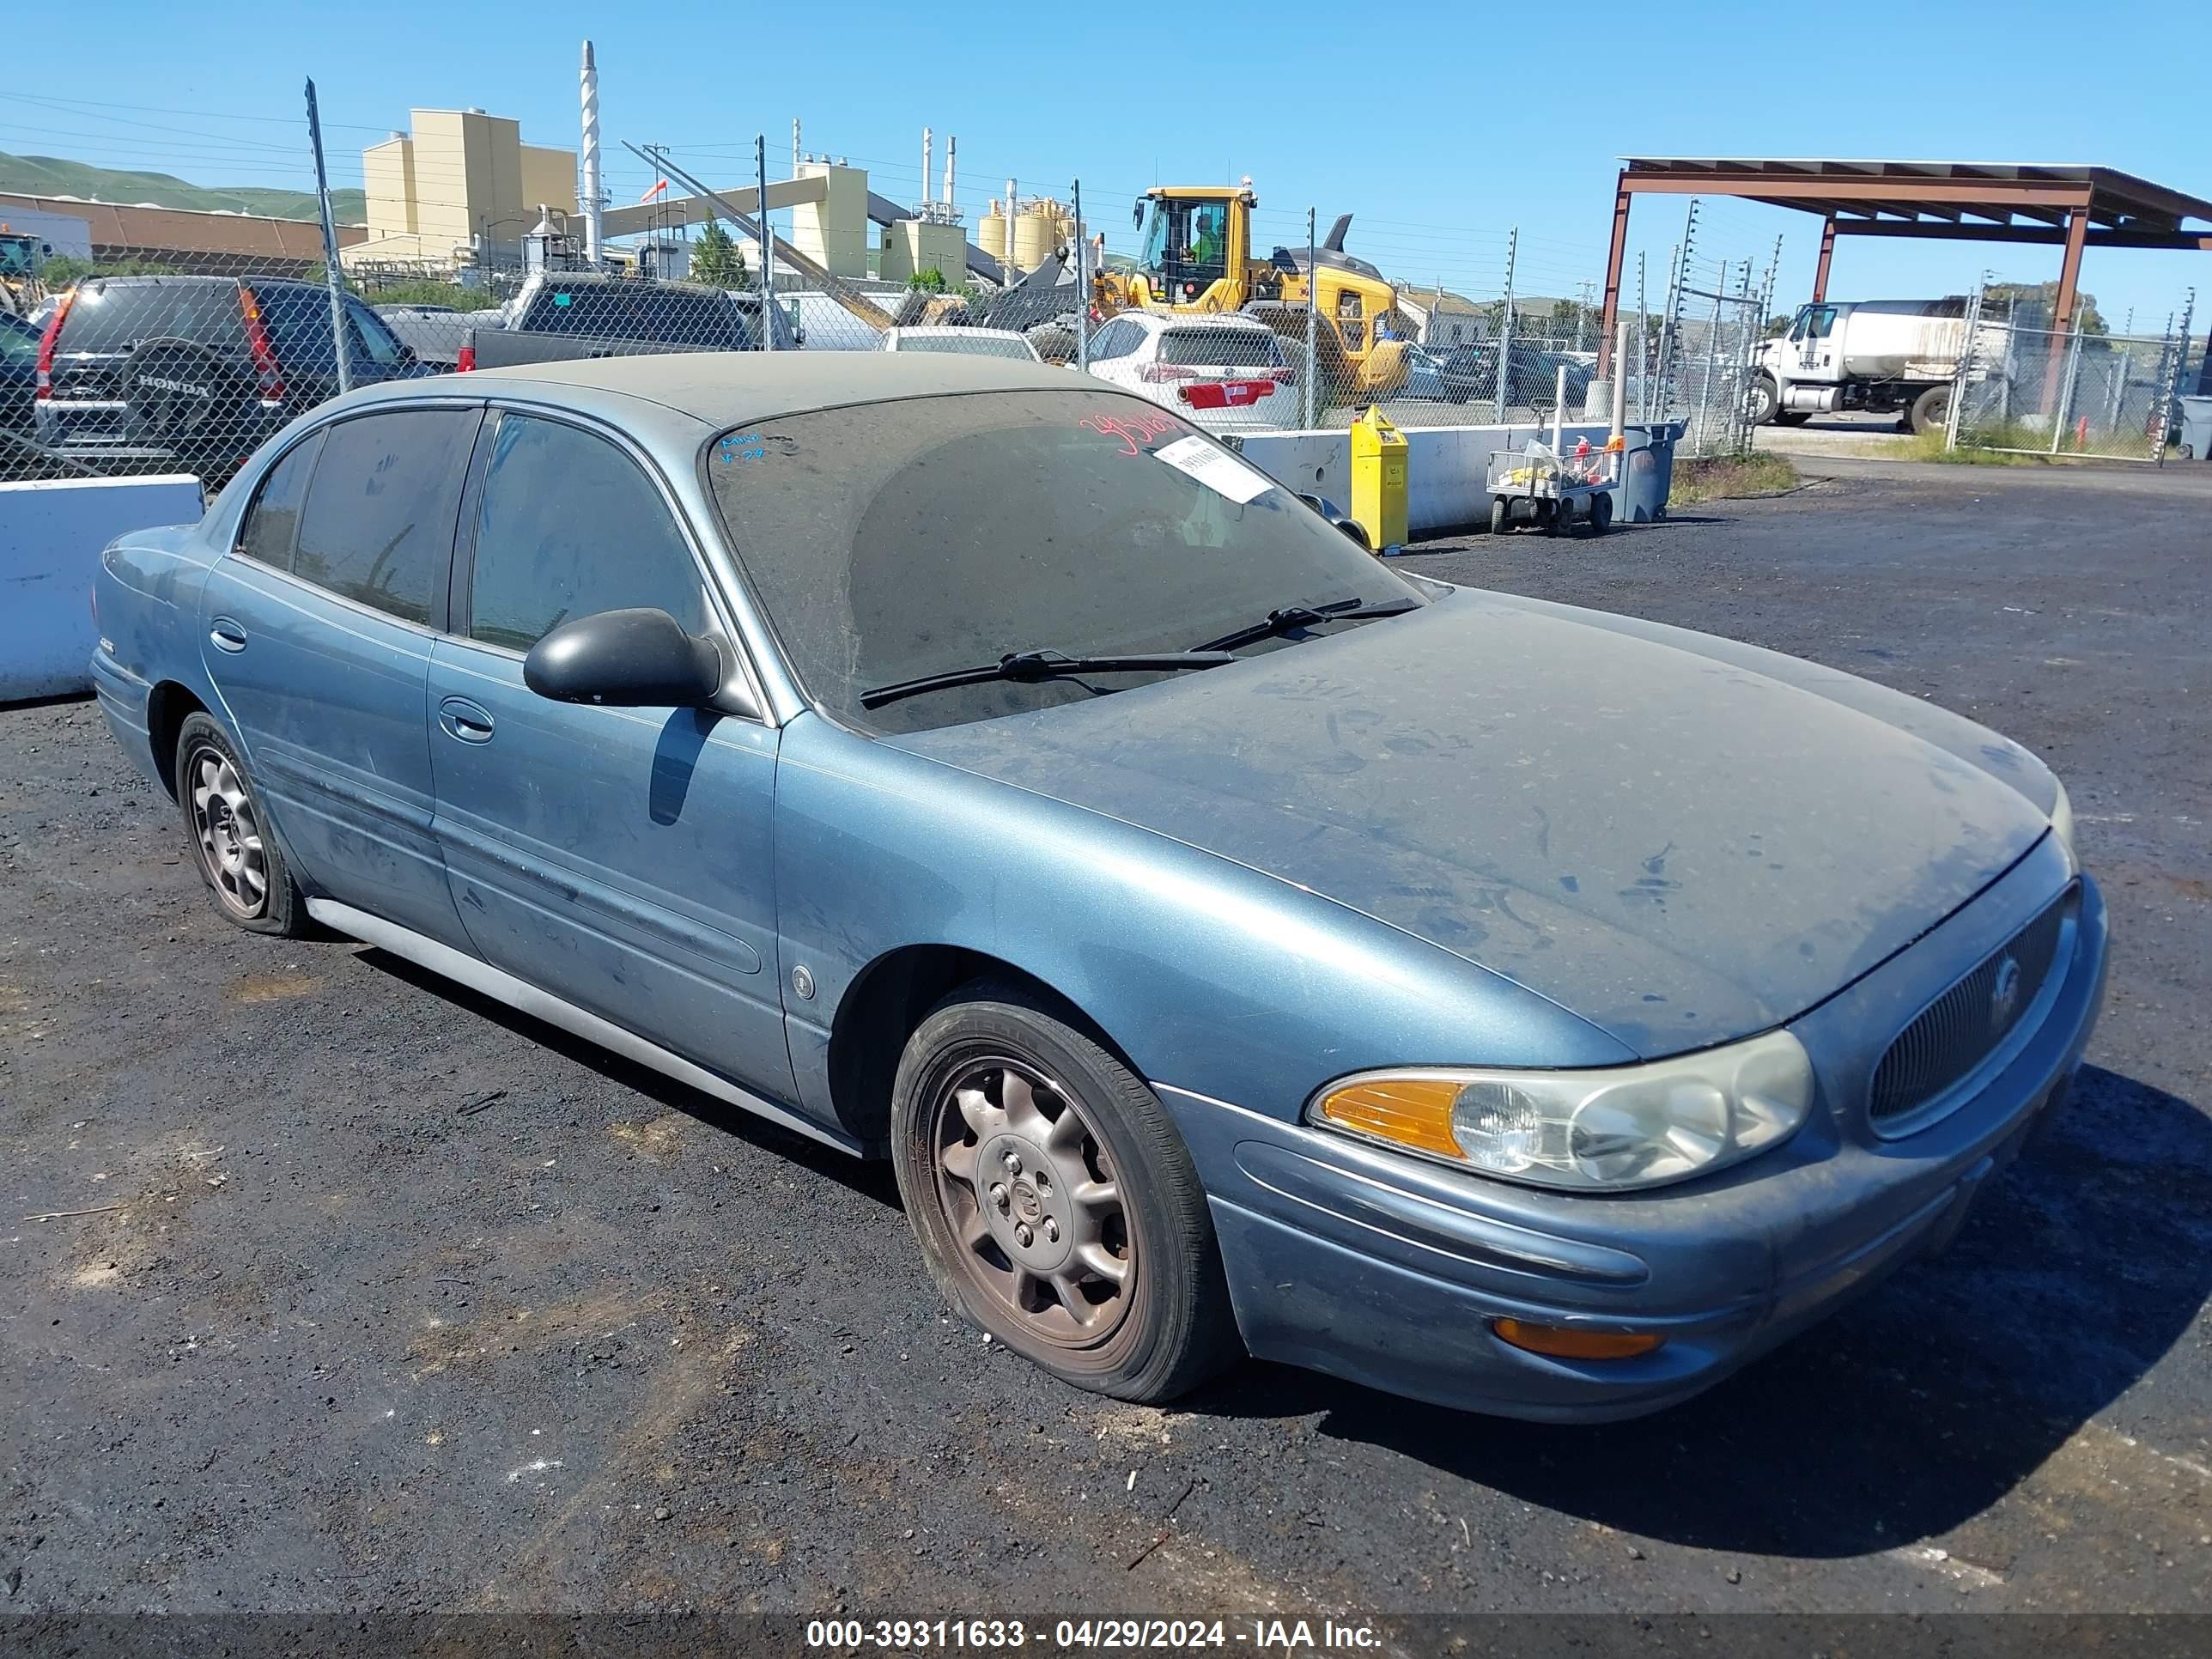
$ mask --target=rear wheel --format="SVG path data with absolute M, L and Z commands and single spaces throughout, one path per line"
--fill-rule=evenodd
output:
M 305 900 L 290 873 L 242 763 L 225 732 L 210 715 L 196 712 L 185 717 L 179 730 L 174 769 L 178 798 L 198 866 L 219 915 L 245 930 L 294 938 L 307 933 L 309 925 Z
M 1907 430 L 1917 433 L 1943 427 L 1948 422 L 1951 388 L 1945 385 L 1930 387 L 1922 392 L 1911 405 L 1905 418 Z
M 1510 528 L 1511 512 L 1510 500 L 1503 495 L 1493 496 L 1491 506 L 1489 523 L 1492 534 L 1503 534 Z
M 1589 525 L 1592 535 L 1603 535 L 1609 527 L 1613 517 L 1613 500 L 1609 493 L 1601 492 L 1594 495 L 1591 502 Z
M 1145 1402 L 1186 1393 L 1239 1351 L 1207 1203 L 1187 1152 L 1152 1091 L 1101 1044 L 1024 985 L 978 981 L 933 1010 L 907 1043 L 893 1095 L 892 1154 L 901 1194 L 933 1278 L 957 1307 L 987 1334 L 1063 1380 L 1089 1390 Z

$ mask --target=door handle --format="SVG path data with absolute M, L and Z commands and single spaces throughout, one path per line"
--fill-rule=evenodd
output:
M 229 617 L 214 618 L 210 624 L 210 637 L 212 643 L 220 649 L 233 653 L 242 652 L 247 646 L 247 637 L 241 625 Z
M 447 696 L 440 704 L 440 723 L 448 734 L 463 742 L 483 743 L 489 741 L 494 733 L 494 719 L 489 712 L 471 700 L 459 696 Z

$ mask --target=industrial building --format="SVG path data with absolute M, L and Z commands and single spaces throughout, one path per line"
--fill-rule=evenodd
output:
M 363 149 L 368 227 L 367 239 L 341 253 L 346 265 L 385 263 L 444 265 L 519 255 L 523 237 L 536 225 L 541 207 L 567 217 L 578 210 L 576 151 L 521 142 L 517 120 L 472 109 L 410 111 L 411 130 Z

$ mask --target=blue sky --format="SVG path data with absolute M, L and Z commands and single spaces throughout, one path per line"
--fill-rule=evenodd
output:
M 2096 161 L 2212 197 L 2212 136 L 2187 112 L 2206 40 L 2169 6 L 2045 4 L 1568 7 L 1544 23 L 1533 10 L 1463 4 L 1213 6 L 1142 20 L 1115 9 L 1065 7 L 1066 29 L 1047 28 L 1052 9 L 921 8 L 861 0 L 714 9 L 387 3 L 368 15 L 340 8 L 264 8 L 248 28 L 201 9 L 119 0 L 98 9 L 97 75 L 13 79 L 0 94 L 0 149 L 156 167 L 206 184 L 307 184 L 299 83 L 318 80 L 336 185 L 361 182 L 360 147 L 406 125 L 408 107 L 477 105 L 519 118 L 531 142 L 577 143 L 577 47 L 587 31 L 598 47 L 611 196 L 629 202 L 652 181 L 618 141 L 662 143 L 715 181 L 750 177 L 752 135 L 765 129 L 775 163 L 788 167 L 791 118 L 803 118 L 807 148 L 848 155 L 884 194 L 909 198 L 919 187 L 921 127 L 960 136 L 960 205 L 972 216 L 1011 173 L 1026 195 L 1083 179 L 1089 217 L 1125 246 L 1133 197 L 1151 184 L 1255 180 L 1263 240 L 1302 239 L 1305 207 L 1356 213 L 1351 246 L 1398 278 L 1496 294 L 1510 228 L 1521 229 L 1520 291 L 1571 294 L 1601 279 L 1616 159 L 1624 153 Z M 2057 248 L 1857 240 L 1841 245 L 1830 292 L 1839 298 L 1961 292 L 1984 267 L 2016 281 L 2056 276 Z M 2091 250 L 2083 279 L 2110 320 L 2159 325 L 2193 282 L 2212 300 L 2212 258 Z M 1715 198 L 1702 211 L 1701 252 L 1764 264 L 1784 237 L 1778 307 L 1800 300 L 1809 285 L 1819 225 L 1812 217 Z M 1656 301 L 1682 205 L 1646 198 L 1631 223 Z

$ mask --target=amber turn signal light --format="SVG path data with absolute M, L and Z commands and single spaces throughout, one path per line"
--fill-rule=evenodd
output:
M 1354 1082 L 1334 1091 L 1320 1100 L 1318 1115 L 1323 1121 L 1358 1134 L 1458 1160 L 1465 1158 L 1451 1131 L 1452 1105 L 1462 1085 L 1455 1079 L 1402 1077 L 1381 1077 Z
M 1665 1336 L 1655 1333 L 1610 1332 L 1548 1326 L 1509 1318 L 1494 1319 L 1492 1329 L 1504 1341 L 1526 1351 L 1549 1357 L 1589 1360 L 1625 1359 L 1655 1352 L 1664 1345 Z

